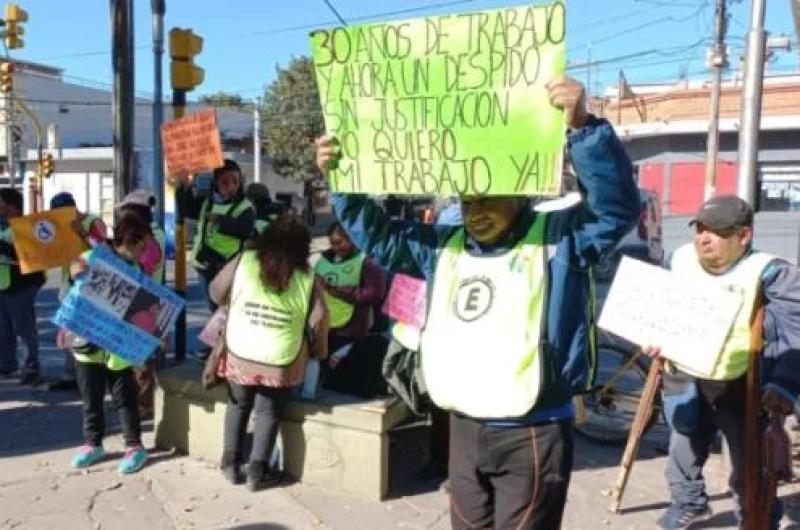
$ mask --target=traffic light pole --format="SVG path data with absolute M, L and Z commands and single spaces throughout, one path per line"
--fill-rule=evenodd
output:
M 111 10 L 113 34 L 112 39 L 112 61 L 114 81 L 113 90 L 114 141 L 114 190 L 115 204 L 121 203 L 123 199 L 134 187 L 133 155 L 134 82 L 133 17 L 133 0 L 111 0 Z
M 165 11 L 165 0 L 151 0 L 154 62 L 154 92 L 153 115 L 153 153 L 154 165 L 153 169 L 155 193 L 157 200 L 157 221 L 160 227 L 165 228 L 165 192 L 164 169 L 162 146 L 160 131 L 163 120 L 162 73 L 162 57 L 164 50 L 164 29 L 163 22 Z
M 187 288 L 186 238 L 184 215 L 178 196 L 177 187 L 175 191 L 174 220 L 175 262 L 175 292 L 185 300 Z M 185 305 L 177 320 L 175 330 L 175 360 L 180 363 L 185 359 L 186 355 L 187 328 L 186 321 L 186 312 Z M 177 120 L 185 116 L 186 100 L 186 90 L 173 90 L 173 118 Z
M 8 171 L 9 177 L 9 184 L 11 188 L 16 189 L 17 185 L 16 178 L 16 164 L 14 135 L 14 128 L 13 91 L 9 90 L 4 96 L 5 112 L 5 127 Z

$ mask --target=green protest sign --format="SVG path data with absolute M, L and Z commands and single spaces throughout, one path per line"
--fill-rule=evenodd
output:
M 546 82 L 563 73 L 565 65 L 565 6 L 559 1 L 548 5 L 511 7 L 474 13 L 434 16 L 397 22 L 352 26 L 312 32 L 311 47 L 326 128 L 340 142 L 343 156 L 336 170 L 331 171 L 330 184 L 334 192 L 463 195 L 550 195 L 559 194 L 564 136 L 563 112 L 549 105 Z

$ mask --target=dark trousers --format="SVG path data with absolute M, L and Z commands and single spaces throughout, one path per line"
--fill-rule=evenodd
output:
M 429 434 L 429 449 L 430 459 L 445 468 L 448 464 L 449 456 L 450 432 L 450 416 L 448 412 L 440 408 L 433 405 L 431 409 L 431 424 Z
M 703 468 L 709 456 L 711 443 L 719 430 L 725 439 L 729 450 L 732 470 L 729 479 L 729 485 L 734 496 L 736 518 L 741 521 L 742 511 L 743 476 L 745 457 L 745 415 L 746 379 L 743 377 L 733 381 L 725 382 L 703 381 L 699 383 L 700 412 L 698 425 L 689 435 L 671 431 L 667 466 L 665 474 L 669 485 L 672 502 L 680 506 L 702 508 L 708 504 Z M 782 512 L 780 504 L 776 501 L 773 507 L 771 528 L 777 528 Z
M 103 364 L 75 362 L 78 387 L 83 401 L 83 430 L 86 444 L 97 446 L 101 446 L 105 430 L 104 401 L 106 389 L 110 389 L 114 406 L 117 410 L 122 426 L 125 443 L 127 447 L 141 445 L 141 431 L 140 420 L 137 405 L 137 396 L 138 390 L 132 367 L 118 371 L 110 370 Z
M 224 264 L 218 265 L 210 264 L 204 269 L 197 269 L 197 271 L 204 289 L 209 308 L 212 314 L 217 310 L 217 306 L 210 297 L 210 285 L 216 276 L 224 266 Z
M 254 437 L 249 460 L 250 464 L 257 463 L 255 467 L 263 468 L 268 461 L 274 447 L 278 432 L 279 423 L 285 411 L 291 392 L 291 388 L 277 388 L 261 386 L 244 386 L 229 382 L 229 402 L 226 409 L 224 427 L 223 456 L 222 466 L 242 463 L 244 445 L 250 413 L 255 409 Z
M 39 339 L 35 309 L 35 300 L 39 290 L 38 286 L 33 285 L 12 294 L 0 293 L 0 369 L 11 371 L 18 369 L 18 363 L 16 354 L 18 335 L 26 345 L 27 355 L 23 363 L 23 375 L 30 374 L 39 375 Z
M 451 494 L 451 525 L 454 530 L 483 529 L 555 530 L 560 527 L 573 463 L 573 432 L 572 422 L 551 423 L 527 427 L 492 427 L 469 418 L 451 414 L 449 475 Z

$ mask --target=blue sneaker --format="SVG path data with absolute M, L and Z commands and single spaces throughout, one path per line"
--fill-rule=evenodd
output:
M 123 458 L 118 465 L 118 472 L 121 474 L 128 474 L 137 472 L 143 467 L 148 457 L 147 451 L 142 446 L 134 446 L 127 449 Z
M 707 505 L 702 507 L 682 506 L 672 504 L 656 522 L 660 528 L 666 530 L 681 530 L 689 528 L 695 523 L 701 522 L 709 519 L 712 515 L 712 511 Z
M 99 461 L 105 457 L 105 451 L 101 446 L 83 445 L 78 454 L 74 456 L 71 462 L 71 466 L 74 468 L 84 468 L 92 465 Z

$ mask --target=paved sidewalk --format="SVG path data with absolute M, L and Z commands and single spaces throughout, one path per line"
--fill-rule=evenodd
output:
M 107 439 L 108 460 L 89 470 L 75 471 L 67 464 L 80 439 L 80 404 L 75 395 L 19 386 L 15 381 L 1 381 L 0 392 L 0 528 L 41 529 L 214 529 L 218 528 L 275 530 L 292 529 L 382 530 L 398 528 L 444 530 L 449 528 L 447 495 L 434 484 L 417 484 L 410 477 L 424 458 L 424 431 L 412 425 L 395 433 L 392 440 L 392 498 L 382 503 L 366 503 L 296 482 L 254 494 L 226 483 L 214 465 L 171 453 L 154 451 L 148 465 L 138 474 L 121 478 L 115 471 L 122 447 L 114 412 L 108 402 L 107 412 L 112 434 Z M 624 529 L 655 528 L 654 522 L 668 502 L 664 480 L 663 429 L 658 427 L 643 442 L 642 453 L 631 478 L 622 515 L 616 516 L 607 513 L 608 498 L 604 496 L 616 477 L 621 449 L 601 446 L 577 439 L 576 461 L 563 528 L 567 530 Z M 729 528 L 733 525 L 731 500 L 725 493 L 725 478 L 719 455 L 709 463 L 707 474 L 715 517 L 701 528 Z M 796 486 L 787 486 L 781 492 L 790 499 L 789 515 L 797 516 Z M 150 431 L 145 436 L 146 445 L 152 446 L 153 437 Z

